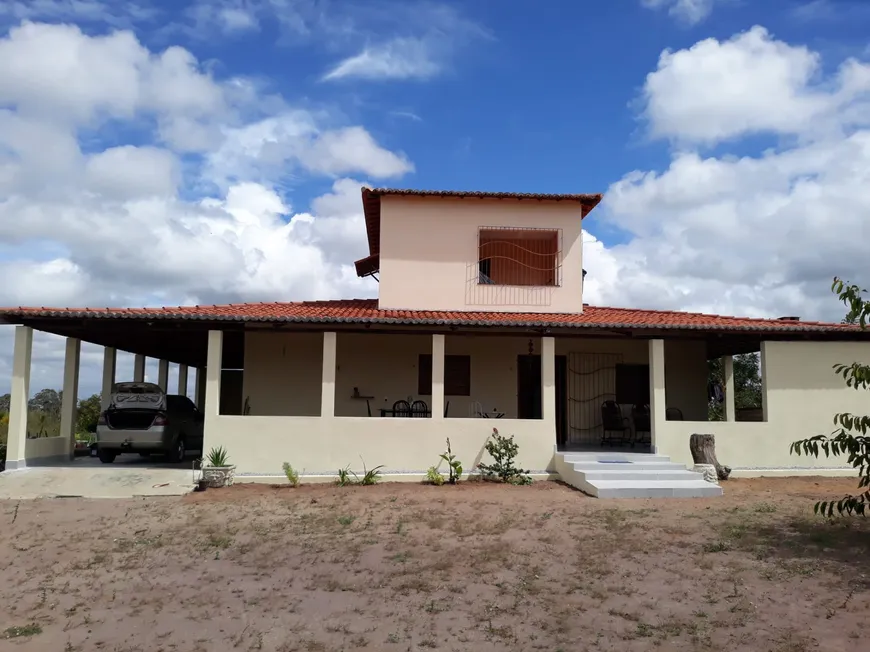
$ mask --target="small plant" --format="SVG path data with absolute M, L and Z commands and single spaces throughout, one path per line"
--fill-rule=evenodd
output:
M 289 484 L 293 487 L 298 487 L 300 482 L 299 478 L 299 474 L 288 462 L 284 462 L 282 467 Z
M 216 448 L 212 448 L 209 452 L 206 458 L 209 467 L 225 467 L 229 466 L 228 459 L 228 452 L 223 446 Z
M 435 466 L 431 466 L 427 471 L 427 482 L 434 485 L 439 486 L 443 485 L 445 481 L 444 476 L 439 472 Z
M 497 429 L 493 428 L 492 434 L 485 445 L 485 450 L 494 460 L 493 464 L 481 463 L 477 466 L 487 479 L 519 485 L 526 485 L 532 482 L 527 470 L 516 468 L 513 463 L 518 453 L 518 446 L 514 441 L 512 436 L 507 437 L 500 435 Z
M 461 478 L 463 468 L 461 463 L 452 452 L 449 438 L 447 438 L 447 448 L 446 452 L 440 455 L 441 459 L 446 462 L 448 466 L 449 476 L 447 481 L 451 484 L 456 484 Z
M 338 522 L 343 526 L 348 526 L 352 524 L 356 517 L 352 516 L 343 515 L 338 517 Z
M 366 486 L 377 484 L 381 478 L 381 474 L 380 469 L 383 468 L 383 464 L 370 469 L 366 469 L 364 460 L 362 460 L 364 473 L 361 479 L 357 476 L 356 477 L 359 484 Z
M 347 467 L 338 470 L 338 476 L 336 482 L 337 485 L 342 487 L 347 486 L 354 484 L 349 467 Z
M 366 469 L 364 459 L 363 461 L 363 476 L 361 477 L 354 472 L 350 470 L 349 466 L 338 470 L 338 476 L 336 482 L 337 486 L 348 486 L 357 484 L 366 486 L 377 484 L 380 480 L 382 475 L 380 470 L 384 465 L 380 465 L 371 469 Z

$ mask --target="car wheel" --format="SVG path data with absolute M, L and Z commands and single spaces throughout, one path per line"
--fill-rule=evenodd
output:
M 107 464 L 114 462 L 117 455 L 114 451 L 104 450 L 99 450 L 98 455 L 101 462 Z
M 169 455 L 169 459 L 174 462 L 183 462 L 186 455 L 186 451 L 185 442 L 183 437 L 179 437 L 176 442 L 174 447 Z

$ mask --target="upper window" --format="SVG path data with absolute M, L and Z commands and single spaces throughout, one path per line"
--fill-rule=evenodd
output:
M 538 286 L 560 286 L 561 265 L 560 234 L 559 230 L 499 227 L 486 227 L 479 229 L 478 273 L 478 283 L 490 285 Z

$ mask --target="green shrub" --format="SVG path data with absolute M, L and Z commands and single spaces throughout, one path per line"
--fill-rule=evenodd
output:
M 299 474 L 288 462 L 284 462 L 282 467 L 285 474 L 287 478 L 289 484 L 293 487 L 298 487 L 300 482 L 299 478 Z
M 491 464 L 481 463 L 477 466 L 486 479 L 520 485 L 526 485 L 532 482 L 527 470 L 521 469 L 514 466 L 514 461 L 518 454 L 518 446 L 514 441 L 512 436 L 507 437 L 500 435 L 497 429 L 493 428 L 492 434 L 485 444 L 485 449 L 495 462 Z
M 435 466 L 433 466 L 428 469 L 427 474 L 427 482 L 437 486 L 440 486 L 444 484 L 445 480 L 444 476 L 439 472 Z

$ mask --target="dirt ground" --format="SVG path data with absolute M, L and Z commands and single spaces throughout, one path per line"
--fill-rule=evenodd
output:
M 543 482 L 528 488 L 469 483 L 456 487 L 387 484 L 371 487 L 308 486 L 295 489 L 248 485 L 187 496 L 119 501 L 66 499 L 0 503 L 0 650 L 214 651 L 219 650 L 326 651 L 349 650 L 696 650 L 859 650 L 870 610 L 870 521 L 862 519 L 825 520 L 812 516 L 812 502 L 854 489 L 853 479 L 729 480 L 724 497 L 709 499 L 595 500 L 557 483 Z

